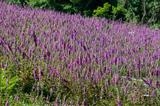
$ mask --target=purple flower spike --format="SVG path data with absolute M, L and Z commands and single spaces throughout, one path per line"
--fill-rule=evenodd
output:
M 5 106 L 9 106 L 9 102 L 8 99 L 5 103 Z
M 35 68 L 33 71 L 33 75 L 35 80 L 38 80 L 38 76 L 37 71 Z
M 77 32 L 75 31 L 71 34 L 71 38 L 74 40 L 76 40 L 76 38 Z
M 146 84 L 150 87 L 152 87 L 152 80 L 150 79 L 143 79 L 144 83 Z
M 152 75 L 155 76 L 159 77 L 160 75 L 160 68 L 158 68 L 152 71 Z
M 113 85 L 118 84 L 119 78 L 120 80 L 119 74 L 113 74 L 111 81 Z
M 156 90 L 153 90 L 151 93 L 152 98 L 153 97 L 156 97 L 157 93 L 156 95 Z
M 119 100 L 117 100 L 117 106 L 123 106 L 121 101 Z
M 50 67 L 49 76 L 57 77 L 60 77 L 60 74 L 58 70 L 52 67 L 51 69 Z

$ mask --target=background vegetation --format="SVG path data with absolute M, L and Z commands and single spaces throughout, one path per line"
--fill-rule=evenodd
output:
M 120 20 L 124 21 L 150 25 L 152 27 L 156 28 L 160 28 L 160 1 L 158 0 L 129 0 L 131 1 L 125 0 L 81 0 L 8 0 L 9 3 L 16 3 L 22 5 L 22 6 L 26 5 L 37 8 L 42 8 L 53 9 L 59 11 L 67 12 L 72 14 L 79 13 L 85 16 L 93 16 L 104 17 L 108 19 Z

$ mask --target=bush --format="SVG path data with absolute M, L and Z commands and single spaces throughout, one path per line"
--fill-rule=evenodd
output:
M 104 18 L 115 19 L 120 19 L 125 20 L 126 9 L 121 5 L 119 5 L 116 7 L 108 3 L 106 3 L 102 6 L 104 7 L 98 7 L 95 11 L 94 9 L 93 16 L 106 17 Z
M 113 6 L 112 8 L 113 10 L 112 11 L 114 19 L 120 19 L 125 20 L 126 16 L 127 15 L 125 15 L 127 11 L 122 5 L 119 5 L 116 7 Z
M 99 7 L 95 10 L 93 12 L 93 16 L 97 16 L 109 18 L 112 18 L 111 9 L 111 5 L 108 3 L 106 3 L 102 6 L 104 7 Z

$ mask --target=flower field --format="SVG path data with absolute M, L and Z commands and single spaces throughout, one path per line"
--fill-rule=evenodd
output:
M 104 19 L 83 17 L 79 15 L 72 15 L 56 12 L 49 10 L 42 10 L 27 8 L 22 8 L 14 5 L 10 5 L 0 2 L 0 80 L 0 102 L 4 105 L 22 106 L 24 104 L 28 104 L 41 106 L 45 105 L 66 106 L 70 105 L 87 106 L 112 106 L 149 105 L 156 106 L 160 105 L 159 97 L 160 99 L 160 30 L 149 29 L 148 27 L 126 23 L 111 21 Z M 37 104 L 38 100 L 42 102 Z

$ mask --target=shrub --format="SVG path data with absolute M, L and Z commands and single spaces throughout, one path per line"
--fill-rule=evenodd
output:
M 120 19 L 125 20 L 126 9 L 121 5 L 116 6 L 116 7 L 108 3 L 106 3 L 102 6 L 104 7 L 98 7 L 95 11 L 94 9 L 93 16 L 105 17 L 109 19 L 117 19 L 115 20 Z
M 95 10 L 93 12 L 93 16 L 97 16 L 109 18 L 112 18 L 112 13 L 111 15 L 112 11 L 111 13 L 112 9 L 112 6 L 108 3 L 106 3 L 102 6 L 104 7 L 99 7 Z

